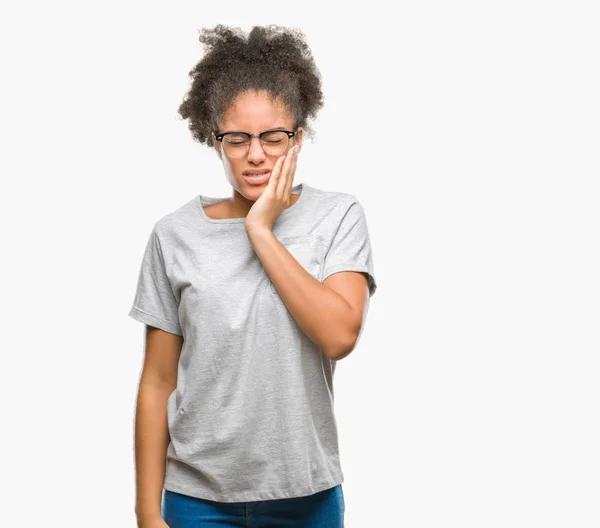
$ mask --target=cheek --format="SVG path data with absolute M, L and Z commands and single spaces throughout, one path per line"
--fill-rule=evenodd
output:
M 233 172 L 237 169 L 236 168 L 235 160 L 232 160 L 226 156 L 222 156 L 221 159 L 222 162 L 224 167 L 227 172 Z
M 239 185 L 237 181 L 240 176 L 242 170 L 239 163 L 226 157 L 224 163 L 224 168 L 225 176 L 229 184 L 235 188 Z
M 231 172 L 236 175 L 240 175 L 242 171 L 244 166 L 242 161 L 239 159 L 234 159 L 232 160 L 228 158 Z

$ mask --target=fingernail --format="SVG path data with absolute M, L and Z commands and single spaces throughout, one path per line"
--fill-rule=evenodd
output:
M 286 157 L 286 155 L 283 155 L 281 159 L 282 163 L 285 159 Z

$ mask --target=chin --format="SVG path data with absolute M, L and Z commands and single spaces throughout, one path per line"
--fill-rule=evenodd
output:
M 249 185 L 246 181 L 237 182 L 236 191 L 240 194 L 247 199 L 252 201 L 256 201 L 260 196 L 264 190 L 264 186 L 257 186 Z
M 260 196 L 267 186 L 269 182 L 269 180 L 261 184 L 256 185 L 248 183 L 242 177 L 242 181 L 240 183 L 240 188 L 246 191 L 242 194 L 246 194 L 254 196 Z

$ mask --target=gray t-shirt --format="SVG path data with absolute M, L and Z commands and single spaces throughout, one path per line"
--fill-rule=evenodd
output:
M 138 321 L 184 337 L 178 369 L 177 386 L 168 398 L 168 426 L 170 435 L 164 489 L 219 502 L 261 501 L 310 495 L 342 483 L 344 479 L 340 465 L 333 382 L 336 361 L 330 361 L 297 325 L 264 269 L 245 232 L 245 218 L 211 219 L 202 208 L 226 199 L 199 195 L 155 223 L 144 252 L 135 297 L 129 315 Z M 273 226 L 273 232 L 303 268 L 320 281 L 339 271 L 368 272 L 370 298 L 376 290 L 370 240 L 363 208 L 354 195 L 317 189 L 304 183 L 294 185 L 291 191 L 300 195 L 296 202 L 281 213 Z

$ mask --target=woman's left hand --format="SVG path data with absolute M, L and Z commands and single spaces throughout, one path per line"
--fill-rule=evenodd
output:
M 259 198 L 255 202 L 246 216 L 245 225 L 246 231 L 265 229 L 271 231 L 274 223 L 279 216 L 290 204 L 291 191 L 293 184 L 297 161 L 298 149 L 298 144 L 288 150 L 287 156 L 281 156 L 277 161 L 271 173 L 271 175 L 266 187 Z

